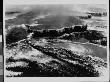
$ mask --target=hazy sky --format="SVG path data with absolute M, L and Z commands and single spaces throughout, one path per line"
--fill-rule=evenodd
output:
M 74 15 L 77 15 L 81 13 L 82 11 L 82 13 L 85 12 L 95 12 L 106 11 L 107 8 L 106 5 L 102 4 L 98 5 L 100 4 L 90 4 L 92 5 L 88 4 L 62 4 L 64 5 L 60 4 L 56 4 L 58 5 L 55 4 L 53 5 L 8 5 L 4 8 L 6 8 L 6 11 L 13 11 L 11 12 L 15 11 L 26 12 L 30 11 L 34 11 L 37 12 L 35 11 L 40 12 L 49 12 L 53 13 L 51 12 L 56 13 L 63 13 L 67 14 L 67 13 L 71 15 L 72 14 L 74 13 Z
M 48 5 L 44 4 L 42 5 L 38 4 L 34 5 L 36 4 L 31 5 L 33 4 L 28 5 L 24 5 L 23 4 L 19 5 L 6 5 L 5 8 L 6 10 L 17 9 L 15 8 L 23 10 L 28 10 L 35 7 L 39 7 L 39 8 L 43 7 L 47 8 L 48 7 L 55 7 L 53 8 L 58 7 L 71 8 L 75 9 L 80 8 L 84 9 L 93 8 L 98 8 L 107 9 L 107 5 L 103 4 L 56 4 L 52 5 L 54 4 L 50 5 L 52 4 L 46 4 Z
M 4 0 L 4 3 L 7 4 L 31 4 L 29 3 L 34 4 L 42 4 L 40 3 L 45 4 L 49 3 L 53 4 L 57 4 L 61 3 L 64 4 L 64 3 L 68 4 L 66 3 L 71 4 L 108 4 L 109 0 Z

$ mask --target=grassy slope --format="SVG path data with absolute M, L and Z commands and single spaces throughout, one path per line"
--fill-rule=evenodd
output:
M 99 68 L 106 67 L 106 63 L 103 61 L 99 59 L 92 58 L 88 56 L 85 56 L 81 54 L 80 55 L 76 54 L 75 54 L 69 50 L 62 48 L 49 47 L 45 46 L 46 47 L 41 46 L 40 44 L 35 46 L 35 45 L 32 44 L 32 42 L 29 44 L 27 44 L 27 41 L 22 41 L 15 46 L 17 47 L 11 47 L 11 50 L 9 46 L 6 51 L 7 51 L 7 66 L 6 68 L 8 72 L 7 71 L 7 76 L 10 71 L 10 74 L 9 76 L 13 76 L 15 75 L 20 73 L 18 72 L 24 73 L 20 75 L 25 77 L 26 76 L 40 76 L 44 77 L 48 76 L 52 77 L 59 76 L 78 76 L 84 77 L 82 76 L 96 76 L 101 75 L 97 73 L 94 68 L 95 65 L 99 66 Z M 103 71 L 97 69 L 97 68 L 95 69 L 101 72 Z M 13 50 L 17 52 L 15 53 L 13 53 Z

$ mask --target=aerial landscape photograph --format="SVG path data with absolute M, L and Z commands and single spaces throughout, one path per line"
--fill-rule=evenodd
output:
M 6 77 L 101 77 L 106 76 L 107 72 L 107 37 L 108 39 L 107 32 L 108 34 L 107 27 L 107 14 L 108 16 L 107 9 L 107 5 L 105 4 L 31 4 L 25 5 L 27 4 L 18 5 L 12 4 L 14 5 L 6 5 L 5 10 L 5 43 L 5 60 L 4 64 L 5 64 Z

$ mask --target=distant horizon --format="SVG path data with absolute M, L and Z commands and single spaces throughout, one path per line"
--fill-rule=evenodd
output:
M 15 9 L 22 10 L 28 10 L 34 8 L 38 7 L 39 8 L 44 8 L 45 9 L 50 7 L 55 8 L 55 5 L 57 9 L 57 7 L 62 8 L 67 8 L 65 9 L 69 8 L 72 8 L 72 10 L 79 8 L 80 10 L 80 8 L 84 9 L 93 8 L 103 8 L 101 9 L 106 10 L 107 9 L 107 5 L 105 4 L 20 4 L 22 5 L 14 4 L 10 5 L 12 4 L 7 5 L 5 7 L 6 11 L 17 10 Z M 31 7 L 32 7 L 33 8 L 31 8 Z

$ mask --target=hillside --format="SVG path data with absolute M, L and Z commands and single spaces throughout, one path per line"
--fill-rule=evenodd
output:
M 62 48 L 55 47 L 43 46 L 40 44 L 38 45 L 31 42 L 27 40 L 23 40 L 25 41 L 20 41 L 12 45 L 7 46 L 7 51 L 6 49 L 7 55 L 6 66 L 7 72 L 7 76 L 11 76 L 11 77 L 15 76 L 20 77 L 27 77 L 31 76 L 36 77 L 36 76 L 41 77 L 61 77 L 94 77 L 103 76 L 104 73 L 106 68 L 106 63 L 101 59 L 97 57 L 93 57 L 88 55 L 84 55 L 80 53 L 78 55 L 77 51 L 73 52 L 70 50 Z M 98 65 L 98 69 L 97 67 Z M 17 53 L 14 53 L 15 52 Z

